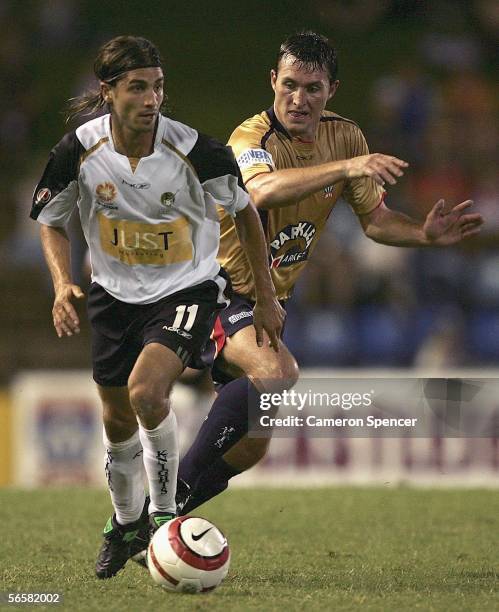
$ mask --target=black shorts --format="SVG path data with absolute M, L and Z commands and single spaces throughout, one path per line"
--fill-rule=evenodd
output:
M 211 334 L 218 311 L 225 307 L 225 299 L 230 296 L 230 282 L 222 270 L 220 275 L 226 283 L 225 295 L 220 295 L 220 287 L 213 281 L 207 281 L 182 291 L 177 292 L 151 304 L 131 304 L 117 300 L 96 283 L 91 284 L 88 294 L 88 314 L 92 330 L 92 349 L 93 377 L 96 383 L 103 386 L 126 386 L 131 372 L 138 357 L 145 345 L 154 342 L 161 344 L 169 348 L 177 354 L 185 367 L 202 368 L 201 354 Z
M 253 325 L 253 309 L 255 302 L 246 297 L 234 292 L 232 295 L 230 305 L 226 308 L 218 313 L 216 317 L 214 327 L 209 341 L 206 345 L 201 356 L 202 367 L 211 367 L 213 381 L 221 386 L 233 380 L 233 377 L 225 373 L 219 364 L 217 358 L 224 346 L 227 338 L 231 337 L 240 330 L 246 327 Z M 280 303 L 284 308 L 284 302 Z M 256 336 L 255 338 L 255 348 L 256 346 Z

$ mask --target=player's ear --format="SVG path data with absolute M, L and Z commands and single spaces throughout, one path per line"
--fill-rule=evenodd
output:
M 111 88 L 109 84 L 102 81 L 100 83 L 100 89 L 102 98 L 104 102 L 108 104 L 112 102 Z
M 328 100 L 330 100 L 335 94 L 339 86 L 340 82 L 339 80 L 335 80 L 335 81 L 330 82 L 330 87 L 329 91 Z
M 276 87 L 277 73 L 275 69 L 271 69 L 270 73 L 271 81 L 271 85 L 274 92 Z

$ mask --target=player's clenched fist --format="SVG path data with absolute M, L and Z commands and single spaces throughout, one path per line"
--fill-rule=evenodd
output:
M 345 160 L 345 172 L 346 178 L 353 179 L 351 178 L 369 177 L 373 178 L 378 184 L 383 185 L 387 182 L 392 185 L 397 183 L 397 178 L 403 176 L 403 169 L 407 168 L 409 164 L 401 159 L 391 156 L 378 153 L 374 153 Z
M 56 292 L 52 311 L 55 330 L 60 339 L 63 335 L 71 336 L 75 333 L 80 333 L 79 322 L 79 318 L 71 302 L 74 298 L 79 299 L 83 298 L 84 294 L 79 286 L 67 283 L 62 285 L 56 289 Z

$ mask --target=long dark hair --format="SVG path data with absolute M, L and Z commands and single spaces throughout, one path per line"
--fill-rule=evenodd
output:
M 286 56 L 292 56 L 298 63 L 316 70 L 327 70 L 331 82 L 336 80 L 338 69 L 338 63 L 336 51 L 330 44 L 327 38 L 321 35 L 311 31 L 303 31 L 296 34 L 291 35 L 281 44 L 277 58 L 277 63 L 275 69 L 278 73 L 279 64 L 282 58 Z
M 97 79 L 113 86 L 130 70 L 149 67 L 162 67 L 162 62 L 159 51 L 155 45 L 145 38 L 133 36 L 117 36 L 106 43 L 100 48 L 94 63 L 94 73 Z M 67 110 L 67 123 L 78 114 L 91 115 L 108 107 L 99 89 L 86 92 L 82 95 L 69 100 Z M 166 109 L 166 97 L 165 95 L 162 110 Z

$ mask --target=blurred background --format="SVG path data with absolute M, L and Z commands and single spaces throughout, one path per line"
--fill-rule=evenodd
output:
M 51 149 L 68 129 L 64 116 L 65 101 L 94 85 L 92 66 L 99 45 L 115 35 L 128 33 L 148 37 L 160 47 L 164 59 L 171 116 L 224 141 L 242 120 L 269 107 L 273 99 L 268 77 L 282 39 L 304 27 L 327 35 L 338 50 L 341 86 L 328 108 L 359 123 L 372 150 L 395 155 L 410 162 L 410 169 L 396 187 L 388 189 L 387 205 L 421 219 L 440 197 L 451 206 L 470 197 L 487 221 L 481 236 L 454 248 L 421 250 L 384 247 L 366 239 L 348 205 L 340 203 L 332 214 L 327 230 L 290 303 L 286 339 L 302 367 L 419 367 L 440 371 L 445 368 L 496 366 L 499 361 L 499 286 L 498 63 L 499 4 L 493 0 L 324 0 L 235 3 L 222 0 L 136 3 L 96 0 L 0 0 L 0 20 L 3 25 L 0 41 L 0 178 L 3 189 L 0 229 L 0 384 L 4 390 L 0 425 L 7 423 L 8 387 L 18 372 L 41 369 L 68 370 L 90 368 L 89 333 L 85 320 L 80 336 L 58 340 L 51 325 L 52 287 L 40 247 L 37 224 L 28 218 L 32 194 Z M 84 287 L 88 280 L 84 268 L 85 249 L 76 218 L 72 224 L 74 278 Z M 7 457 L 7 441 L 1 455 Z

